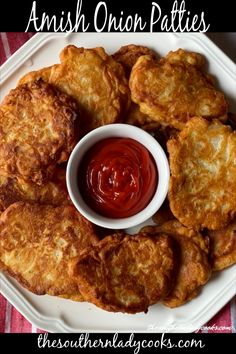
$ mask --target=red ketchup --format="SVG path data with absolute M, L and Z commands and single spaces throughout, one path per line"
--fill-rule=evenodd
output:
M 96 143 L 85 155 L 81 163 L 78 174 L 79 188 L 82 195 L 87 204 L 95 211 L 101 215 L 112 218 L 125 218 L 134 215 L 144 209 L 151 200 L 156 190 L 158 179 L 157 167 L 153 158 L 147 149 L 141 143 L 129 138 L 109 138 Z

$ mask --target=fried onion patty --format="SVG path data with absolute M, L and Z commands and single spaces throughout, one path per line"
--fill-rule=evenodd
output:
M 224 121 L 227 119 L 228 104 L 223 93 L 216 90 L 208 76 L 196 65 L 191 64 L 187 60 L 174 60 L 172 55 L 172 59 L 163 58 L 159 61 L 148 55 L 140 57 L 135 64 L 131 72 L 129 83 L 132 101 L 139 104 L 141 111 L 157 121 L 165 125 L 171 126 L 181 131 L 187 122 L 194 116 L 201 116 L 210 120 L 214 118 L 218 118 Z
M 66 95 L 56 90 L 51 86 L 39 79 L 38 81 L 19 86 L 11 91 L 5 98 L 0 107 L 0 174 L 9 176 L 22 178 L 27 181 L 32 181 L 40 184 L 51 177 L 54 171 L 56 164 L 67 160 L 76 142 L 76 136 L 74 127 L 74 123 L 77 117 L 77 106 L 76 102 Z
M 82 112 L 81 118 L 83 121 L 84 130 L 91 130 L 100 126 L 117 122 L 122 120 L 129 107 L 130 101 L 130 94 L 127 80 L 122 66 L 106 53 L 102 47 L 90 49 L 80 48 L 70 45 L 63 49 L 60 55 L 61 64 L 53 66 L 50 76 L 50 83 L 62 91 L 70 95 L 76 99 Z
M 186 226 L 198 229 L 206 228 L 214 230 L 219 229 L 227 225 L 233 219 L 236 214 L 236 133 L 228 126 L 226 126 L 217 120 L 210 122 L 199 117 L 195 117 L 187 124 L 185 129 L 174 138 L 170 139 L 167 144 L 169 155 L 171 175 L 169 190 L 169 198 L 171 211 L 178 220 Z
M 41 204 L 58 206 L 65 205 L 70 203 L 70 201 L 66 187 L 66 171 L 61 168 L 56 168 L 53 177 L 48 181 L 41 185 L 34 183 L 25 181 L 14 177 L 0 176 L 0 212 L 2 212 L 12 204 L 19 201 L 23 201 L 31 203 L 37 203 Z
M 210 239 L 210 258 L 213 270 L 217 271 L 222 270 L 236 263 L 236 219 L 234 221 L 222 229 L 213 231 L 208 231 L 207 234 Z
M 161 234 L 165 233 L 171 237 L 176 241 L 177 245 L 175 256 L 176 258 L 177 264 L 175 273 L 177 278 L 172 280 L 175 284 L 171 292 L 162 301 L 164 305 L 172 308 L 180 306 L 197 296 L 201 288 L 209 279 L 211 275 L 211 267 L 208 260 L 209 240 L 205 238 L 199 233 L 191 229 L 185 227 L 175 220 L 171 220 L 159 226 L 150 226 L 144 227 L 140 232 L 151 235 Z
M 69 271 L 70 261 L 86 248 L 97 242 L 97 237 L 94 231 L 92 224 L 79 214 L 74 207 L 70 206 L 55 207 L 35 204 L 29 204 L 22 202 L 17 202 L 4 211 L 0 218 L 0 268 L 16 279 L 20 284 L 36 294 L 41 295 L 45 294 L 54 295 L 61 295 L 69 297 L 79 295 L 77 283 L 69 276 Z
M 101 241 L 93 248 L 84 252 L 75 263 L 74 268 L 74 277 L 77 278 L 80 291 L 86 301 L 89 301 L 107 311 L 132 313 L 141 312 L 147 312 L 149 306 L 166 297 L 171 289 L 174 266 L 174 260 L 172 242 L 171 238 L 165 235 L 160 235 L 159 237 L 135 236 L 127 235 L 123 236 L 114 235 L 108 236 Z
M 40 80 L 40 79 L 47 83 L 50 83 L 50 77 L 53 66 L 49 66 L 51 67 L 46 67 L 38 70 L 29 72 L 19 79 L 21 80 L 18 81 L 18 85 L 20 85 L 28 83 L 34 81 Z
M 154 58 L 157 56 L 155 52 L 149 48 L 145 46 L 139 45 L 130 44 L 128 45 L 122 46 L 121 48 L 112 55 L 113 59 L 120 63 L 124 67 L 127 78 L 129 78 L 130 73 L 132 69 L 132 68 L 140 56 L 147 55 L 149 55 Z

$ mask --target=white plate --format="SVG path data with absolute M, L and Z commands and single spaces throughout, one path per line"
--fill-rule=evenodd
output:
M 140 314 L 132 315 L 106 312 L 97 308 L 93 305 L 86 303 L 79 303 L 48 296 L 37 296 L 24 289 L 10 277 L 0 274 L 1 288 L 2 294 L 35 326 L 51 332 L 142 332 L 146 331 L 153 332 L 191 332 L 197 330 L 218 312 L 236 293 L 236 265 L 215 275 L 203 289 L 199 296 L 187 304 L 175 309 L 169 309 L 159 304 L 152 306 L 147 314 Z M 129 34 L 115 33 L 88 33 L 54 34 L 37 34 L 32 38 L 21 48 L 1 67 L 1 99 L 10 89 L 14 88 L 19 78 L 29 71 L 38 69 L 59 62 L 59 54 L 63 47 L 69 44 L 74 44 L 78 46 L 90 47 L 103 46 L 108 53 L 112 53 L 122 45 L 133 43 L 145 45 L 154 49 L 161 55 L 165 55 L 168 51 L 182 48 L 199 52 L 205 55 L 209 63 L 209 71 L 218 78 L 220 87 L 229 99 L 231 104 L 231 110 L 236 112 L 236 102 L 232 100 L 236 91 L 236 68 L 234 63 L 223 53 L 203 34 L 141 33 Z

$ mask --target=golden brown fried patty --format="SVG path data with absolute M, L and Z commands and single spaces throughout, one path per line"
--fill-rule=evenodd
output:
M 183 304 L 197 296 L 201 288 L 209 279 L 211 275 L 211 268 L 208 259 L 208 239 L 203 237 L 202 235 L 192 230 L 185 227 L 175 220 L 171 220 L 159 226 L 154 226 L 144 227 L 140 232 L 147 234 L 162 234 L 164 233 L 174 238 L 177 243 L 177 252 L 175 255 L 179 264 L 176 268 L 176 282 L 174 288 L 167 297 L 163 300 L 163 304 L 171 308 L 183 305 Z
M 61 168 L 56 168 L 53 178 L 41 185 L 36 184 L 31 182 L 27 182 L 21 179 L 13 178 L 15 177 L 0 176 L 0 212 L 4 211 L 8 207 L 12 204 L 19 201 L 23 201 L 31 203 L 34 202 L 41 204 L 45 204 L 57 206 L 66 205 L 70 203 L 66 187 L 65 170 Z
M 205 57 L 199 53 L 194 52 L 186 51 L 180 48 L 181 49 L 179 49 L 175 51 L 170 51 L 166 56 L 166 58 L 170 63 L 183 62 L 187 64 L 192 65 L 196 67 L 201 70 L 204 70 L 206 63 Z
M 36 81 L 40 79 L 47 83 L 50 83 L 50 77 L 53 66 L 49 66 L 51 67 L 46 67 L 39 70 L 33 71 L 26 74 L 22 77 L 20 79 L 18 82 L 18 85 L 20 85 L 28 83 L 32 81 Z
M 22 178 L 27 181 L 32 181 L 39 184 L 51 177 L 55 168 L 56 164 L 66 161 L 76 142 L 75 138 L 74 123 L 77 116 L 77 104 L 68 96 L 56 90 L 48 84 L 41 80 L 19 86 L 8 94 L 3 101 L 0 107 L 0 175 L 7 175 Z
M 134 65 L 139 57 L 143 55 L 149 55 L 156 59 L 156 54 L 150 49 L 144 46 L 131 44 L 129 45 L 123 46 L 116 52 L 112 56 L 114 60 L 121 64 L 124 68 L 127 79 L 129 79 L 130 73 Z M 157 127 L 158 123 L 154 121 L 147 115 L 141 112 L 139 106 L 133 102 L 132 103 L 128 113 L 124 120 L 125 123 L 137 126 L 143 129 L 148 131 L 152 130 Z
M 50 83 L 76 99 L 82 112 L 81 118 L 86 126 L 85 130 L 90 130 L 106 124 L 114 123 L 122 120 L 129 107 L 130 101 L 130 95 L 127 81 L 125 77 L 124 71 L 122 66 L 105 53 L 104 48 L 94 48 L 92 49 L 78 48 L 71 44 L 63 49 L 60 55 L 61 65 L 55 65 L 52 69 L 50 77 Z
M 156 58 L 156 54 L 154 51 L 147 47 L 139 45 L 130 44 L 128 45 L 122 46 L 119 50 L 112 55 L 113 59 L 120 63 L 124 67 L 127 78 L 129 78 L 130 73 L 132 69 L 132 68 L 140 56 L 145 55 L 149 55 L 154 58 Z
M 147 55 L 140 57 L 134 66 L 131 73 L 129 82 L 132 100 L 139 105 L 141 111 L 157 121 L 165 125 L 171 126 L 181 131 L 190 119 L 195 116 L 201 116 L 210 120 L 214 118 L 218 118 L 225 121 L 227 117 L 228 104 L 223 94 L 215 89 L 208 77 L 195 65 L 191 65 L 186 61 L 182 61 L 176 60 L 170 61 L 164 58 L 159 61 Z
M 208 231 L 207 234 L 210 239 L 210 257 L 213 270 L 218 271 L 228 267 L 236 263 L 236 219 L 234 221 L 222 229 L 214 231 Z
M 79 289 L 85 300 L 89 301 L 102 308 L 108 311 L 134 313 L 148 310 L 148 306 L 155 303 L 167 295 L 171 288 L 174 263 L 171 238 L 162 234 L 158 237 L 134 236 L 128 235 L 124 237 L 115 235 L 113 236 L 108 236 L 101 241 L 92 249 L 84 252 L 79 259 L 74 268 L 74 275 L 78 280 Z
M 77 284 L 69 275 L 69 266 L 70 260 L 77 256 L 83 250 L 97 241 L 92 224 L 84 218 L 71 206 L 67 206 L 57 207 L 17 202 L 4 211 L 0 218 L 0 267 L 9 274 L 19 281 L 19 283 L 31 291 L 36 294 L 63 295 L 69 297 L 72 295 L 79 294 Z
M 169 190 L 169 198 L 171 211 L 178 220 L 186 226 L 198 229 L 200 228 L 217 229 L 221 228 L 228 224 L 233 219 L 236 214 L 236 133 L 228 126 L 224 125 L 217 120 L 209 122 L 201 118 L 193 118 L 186 126 L 186 128 L 175 137 L 168 141 L 168 148 L 171 174 Z
M 206 80 L 214 86 L 216 84 L 216 80 L 215 77 L 207 73 L 205 69 L 206 69 L 206 60 L 204 56 L 202 54 L 194 52 L 186 51 L 180 48 L 181 49 L 179 49 L 175 51 L 170 51 L 165 58 L 171 63 L 182 62 L 188 65 L 191 65 L 202 71 L 204 73 Z

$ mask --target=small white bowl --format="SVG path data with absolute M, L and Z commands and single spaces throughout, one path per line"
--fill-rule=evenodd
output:
M 153 216 L 160 207 L 165 199 L 167 194 L 170 174 L 168 161 L 164 151 L 160 145 L 150 134 L 139 128 L 126 124 L 112 124 L 100 127 L 90 132 L 78 142 L 71 154 L 67 166 L 66 181 L 70 198 L 77 209 L 83 216 L 93 223 L 106 228 L 115 229 L 123 229 L 137 226 Z M 100 215 L 90 208 L 83 199 L 80 193 L 78 185 L 78 170 L 82 159 L 85 154 L 93 145 L 102 140 L 110 137 L 120 137 L 133 139 L 145 146 L 154 158 L 158 172 L 158 182 L 156 191 L 152 199 L 144 209 L 131 217 L 116 219 L 107 217 Z

